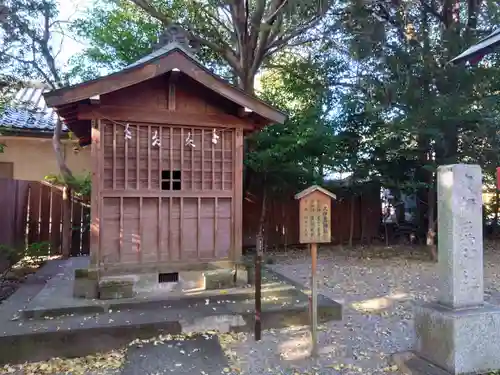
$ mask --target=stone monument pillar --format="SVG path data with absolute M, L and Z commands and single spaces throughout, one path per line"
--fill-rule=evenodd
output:
M 436 302 L 417 305 L 415 309 L 415 327 L 417 340 L 415 354 L 421 359 L 453 374 L 479 374 L 494 370 L 500 369 L 500 308 L 484 303 L 483 278 L 482 200 L 482 175 L 479 165 L 458 165 L 439 166 L 437 179 L 438 187 L 438 262 L 440 281 L 440 295 Z

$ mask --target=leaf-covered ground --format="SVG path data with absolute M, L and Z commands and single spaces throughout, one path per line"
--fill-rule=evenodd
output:
M 390 354 L 412 348 L 413 338 L 411 300 L 429 300 L 437 296 L 437 264 L 429 262 L 427 254 L 412 248 L 379 248 L 344 250 L 338 248 L 320 249 L 319 264 L 319 292 L 343 303 L 344 313 L 342 322 L 332 322 L 320 327 L 319 342 L 320 357 L 314 360 L 308 358 L 310 347 L 308 327 L 298 327 L 264 332 L 262 342 L 255 342 L 252 334 L 219 334 L 218 339 L 228 358 L 228 363 L 223 360 L 210 370 L 202 365 L 191 369 L 188 373 L 206 375 L 219 374 L 297 374 L 337 375 L 360 374 L 369 375 L 398 374 L 398 368 L 389 365 L 388 358 Z M 77 359 L 56 359 L 46 362 L 13 367 L 4 367 L 3 371 L 18 374 L 132 374 L 133 358 L 140 361 L 141 374 L 180 374 L 190 363 L 189 355 L 194 355 L 195 349 L 188 349 L 174 344 L 171 337 L 167 339 L 159 337 L 145 342 L 136 342 L 123 350 Z M 310 259 L 303 250 L 293 251 L 278 253 L 271 256 L 276 262 L 270 267 L 303 284 L 309 286 L 310 268 Z M 499 291 L 500 287 L 500 244 L 487 243 L 485 247 L 485 276 L 486 298 L 495 303 L 500 303 Z M 160 366 L 162 347 L 168 352 L 177 348 L 181 359 L 185 358 L 186 362 Z M 140 352 L 131 352 L 131 348 L 141 348 Z M 161 371 L 145 370 L 161 367 Z M 190 338 L 176 337 L 181 341 Z
M 430 262 L 428 253 L 409 247 L 347 250 L 333 248 L 320 250 L 318 265 L 319 271 L 319 292 L 344 304 L 343 322 L 331 322 L 324 326 L 319 336 L 321 357 L 315 362 L 306 358 L 309 349 L 308 334 L 306 329 L 272 331 L 265 334 L 261 343 L 255 343 L 250 336 L 247 341 L 231 345 L 231 353 L 244 372 L 251 374 L 297 373 L 338 374 L 397 374 L 396 368 L 390 366 L 388 361 L 390 354 L 411 348 L 413 341 L 413 319 L 410 300 L 428 300 L 437 296 L 437 264 Z M 275 263 L 272 268 L 305 285 L 309 286 L 310 270 L 310 259 L 302 252 L 293 251 L 286 254 L 277 254 L 273 256 Z M 486 243 L 485 248 L 485 276 L 486 298 L 495 303 L 500 303 L 497 292 L 500 288 L 500 244 Z

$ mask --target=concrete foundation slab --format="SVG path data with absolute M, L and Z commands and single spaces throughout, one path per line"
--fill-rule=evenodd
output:
M 483 374 L 500 368 L 500 308 L 485 304 L 481 307 L 454 309 L 436 303 L 432 304 L 415 305 L 415 327 L 417 340 L 415 349 L 419 356 L 456 375 L 469 374 Z
M 64 357 L 82 356 L 121 347 L 136 338 L 146 338 L 165 333 L 173 334 L 209 330 L 251 332 L 253 328 L 255 313 L 254 309 L 253 288 L 232 288 L 225 290 L 209 290 L 182 294 L 182 298 L 159 290 L 124 299 L 94 300 L 73 297 L 74 268 L 84 268 L 88 258 L 73 258 L 68 260 L 50 261 L 41 269 L 26 282 L 7 300 L 2 303 L 0 311 L 0 364 L 44 360 L 55 356 Z M 281 274 L 263 268 L 262 321 L 263 328 L 279 328 L 297 324 L 304 325 L 309 324 L 308 296 L 301 285 L 296 285 Z M 341 319 L 342 305 L 328 298 L 319 296 L 319 321 Z
M 451 375 L 450 372 L 440 368 L 412 352 L 405 352 L 392 355 L 391 362 L 397 366 L 398 366 L 399 371 L 405 375 Z

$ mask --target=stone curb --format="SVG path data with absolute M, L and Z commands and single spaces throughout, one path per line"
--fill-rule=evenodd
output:
M 445 370 L 432 364 L 424 359 L 416 355 L 412 352 L 403 352 L 393 354 L 390 359 L 391 363 L 397 365 L 400 372 L 405 375 L 453 375 Z

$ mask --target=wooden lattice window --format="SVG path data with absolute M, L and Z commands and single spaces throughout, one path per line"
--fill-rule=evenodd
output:
M 162 170 L 161 175 L 161 186 L 162 190 L 181 190 L 181 171 L 177 170 L 172 171 L 168 170 Z

